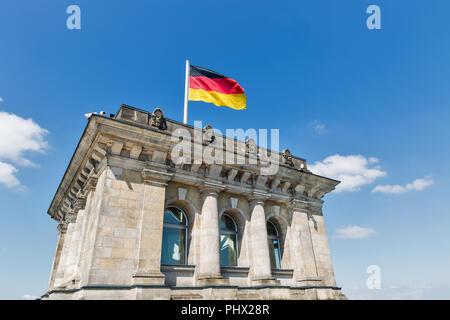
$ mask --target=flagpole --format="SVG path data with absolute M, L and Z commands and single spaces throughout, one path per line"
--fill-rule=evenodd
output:
M 189 62 L 190 61 L 186 60 L 186 65 L 185 84 L 185 88 L 184 107 L 184 114 L 183 123 L 186 124 L 187 124 L 188 118 L 188 103 L 189 85 L 189 77 L 190 71 Z

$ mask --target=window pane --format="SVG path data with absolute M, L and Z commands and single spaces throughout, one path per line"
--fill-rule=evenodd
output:
M 179 224 L 186 225 L 186 220 L 183 214 L 179 209 L 175 208 L 169 208 L 165 210 L 164 215 L 164 223 L 175 224 Z
M 221 257 L 221 265 L 224 266 L 236 266 L 237 264 L 237 260 L 236 239 L 236 235 L 221 235 L 220 239 L 221 239 L 220 245 L 221 251 L 220 249 Z
M 233 220 L 228 216 L 224 214 L 225 215 L 222 215 L 220 222 L 220 229 L 226 231 L 236 231 L 236 227 Z
M 278 236 L 275 226 L 270 222 L 268 222 L 267 225 L 267 233 L 269 237 L 276 237 Z
M 279 241 L 276 239 L 269 239 L 268 243 L 269 247 L 270 258 L 271 262 L 271 267 L 273 268 L 280 269 L 281 267 L 280 258 L 280 254 Z
M 163 236 L 162 253 L 161 260 L 162 264 L 185 264 L 185 236 L 186 232 L 185 229 L 172 229 L 164 226 L 163 232 Z

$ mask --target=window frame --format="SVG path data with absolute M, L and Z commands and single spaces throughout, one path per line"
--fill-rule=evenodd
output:
M 168 223 L 164 222 L 164 216 L 163 219 L 163 234 L 164 232 L 164 228 L 179 230 L 183 230 L 184 228 L 185 233 L 184 240 L 185 244 L 184 245 L 184 263 L 162 263 L 162 256 L 163 252 L 161 249 L 161 264 L 167 265 L 178 266 L 188 265 L 188 241 L 189 225 L 189 221 L 187 217 L 187 215 L 184 210 L 179 207 L 171 205 L 165 208 L 164 211 L 169 210 L 172 208 L 179 210 L 182 214 L 185 220 L 186 221 L 184 225 L 178 224 Z M 165 247 L 164 246 L 164 239 L 162 239 L 162 244 L 161 248 Z
M 281 245 L 280 236 L 277 225 L 271 221 L 269 220 L 267 220 L 266 225 L 268 224 L 270 223 L 275 231 L 276 235 L 277 236 L 270 235 L 267 232 L 267 237 L 269 241 L 274 240 L 276 240 L 278 243 L 278 255 L 279 267 L 275 266 L 275 268 L 272 268 L 272 265 L 271 267 L 272 269 L 281 269 L 281 265 L 282 251 Z M 266 226 L 266 230 L 267 230 L 267 226 Z
M 234 218 L 229 214 L 225 212 L 221 214 L 219 221 L 219 246 L 221 242 L 221 236 L 224 235 L 234 235 L 235 237 L 235 247 L 236 247 L 235 251 L 235 255 L 236 265 L 234 266 L 230 266 L 228 265 L 226 266 L 222 264 L 222 259 L 220 254 L 220 266 L 223 267 L 238 267 L 239 265 L 239 260 L 238 262 L 239 254 L 239 229 L 237 224 Z M 228 217 L 233 223 L 234 227 L 234 231 L 224 230 L 220 227 L 221 220 L 224 216 Z M 220 252 L 221 250 L 221 245 L 219 248 Z

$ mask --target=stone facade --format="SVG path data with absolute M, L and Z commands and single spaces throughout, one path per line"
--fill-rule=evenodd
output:
M 280 167 L 276 174 L 265 176 L 259 173 L 259 159 L 256 164 L 238 164 L 174 163 L 170 153 L 176 143 L 170 135 L 175 129 L 184 128 L 192 132 L 194 128 L 165 118 L 161 110 L 157 108 L 152 114 L 123 105 L 114 119 L 93 115 L 90 119 L 48 211 L 49 215 L 58 222 L 59 237 L 47 292 L 43 295 L 42 299 L 345 299 L 336 285 L 322 211 L 322 196 L 334 189 L 338 181 L 315 175 L 308 171 L 305 160 L 292 156 L 288 150 L 279 153 Z M 187 260 L 185 264 L 169 265 L 161 264 L 164 218 L 164 210 L 169 206 L 180 208 L 187 216 Z M 229 267 L 221 266 L 219 221 L 224 213 L 233 218 L 237 226 L 237 266 Z M 271 264 L 266 226 L 268 220 L 278 228 L 281 251 L 279 268 L 272 268 Z M 222 137 L 240 150 L 246 150 L 247 158 L 258 154 L 259 149 L 252 140 L 245 142 Z M 206 144 L 213 143 L 212 132 L 204 132 Z

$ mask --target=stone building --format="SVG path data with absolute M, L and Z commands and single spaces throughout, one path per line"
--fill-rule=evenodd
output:
M 192 133 L 202 132 L 201 147 L 214 144 L 215 134 L 209 126 L 202 130 L 165 118 L 160 108 L 150 113 L 124 105 L 114 117 L 91 116 L 48 211 L 49 215 L 58 222 L 59 236 L 47 292 L 43 295 L 42 299 L 345 299 L 336 285 L 322 211 L 322 197 L 340 182 L 313 174 L 307 169 L 306 160 L 292 156 L 288 150 L 270 153 L 280 162 L 276 174 L 262 175 L 260 155 L 263 150 L 250 139 L 245 142 L 223 136 L 219 137 L 234 146 L 233 157 L 243 150 L 244 163 L 238 164 L 173 161 L 172 150 L 178 141 L 171 134 L 180 128 Z M 256 159 L 252 165 L 249 160 L 252 156 Z

